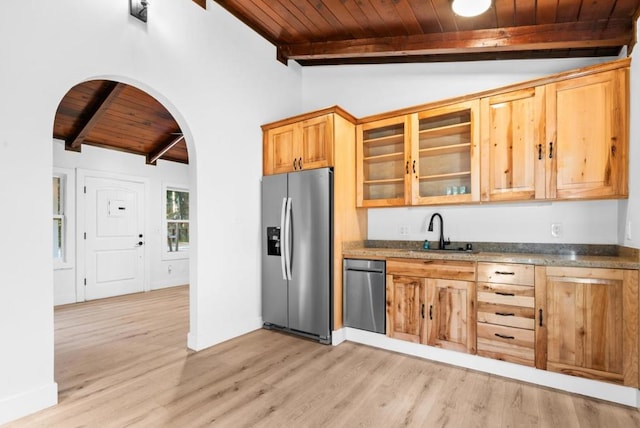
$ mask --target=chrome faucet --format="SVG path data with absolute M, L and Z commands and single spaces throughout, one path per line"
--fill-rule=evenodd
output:
M 444 233 L 443 228 L 444 230 L 443 220 L 442 216 L 438 213 L 435 213 L 431 216 L 430 221 L 428 227 L 428 231 L 431 232 L 433 231 L 433 226 L 434 218 L 437 216 L 440 220 L 440 230 L 439 245 L 438 249 L 442 250 L 445 249 L 445 246 L 450 244 L 450 240 L 448 239 L 445 241 L 444 237 Z

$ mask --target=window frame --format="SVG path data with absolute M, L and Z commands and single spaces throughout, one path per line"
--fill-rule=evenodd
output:
M 56 177 L 60 179 L 60 204 L 61 214 L 52 214 L 52 219 L 60 219 L 62 223 L 62 234 L 61 238 L 62 258 L 53 257 L 53 263 L 54 270 L 74 268 L 75 262 L 75 243 L 73 234 L 72 234 L 75 223 L 75 219 L 73 207 L 73 190 L 75 187 L 75 178 L 73 170 L 64 168 L 53 168 L 52 174 L 52 178 Z M 52 237 L 52 245 L 53 243 L 53 235 Z
M 190 220 L 171 220 L 167 219 L 166 207 L 167 205 L 167 191 L 173 191 L 184 192 L 190 194 L 189 190 L 185 185 L 165 184 L 162 187 L 162 260 L 174 260 L 189 259 L 190 254 L 190 250 L 188 249 L 181 251 L 169 251 L 167 247 L 168 237 L 168 223 L 177 223 L 190 224 Z M 191 232 L 191 228 L 189 225 L 189 232 Z

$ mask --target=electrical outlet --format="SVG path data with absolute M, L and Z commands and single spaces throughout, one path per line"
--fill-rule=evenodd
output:
M 555 238 L 561 238 L 563 234 L 563 230 L 562 223 L 552 223 L 551 226 L 551 236 Z
M 409 234 L 409 227 L 405 225 L 399 227 L 399 235 L 402 236 L 408 236 Z

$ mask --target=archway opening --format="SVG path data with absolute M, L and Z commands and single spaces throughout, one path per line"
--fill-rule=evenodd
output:
M 62 99 L 56 112 L 53 134 L 53 224 L 54 290 L 56 342 L 55 376 L 60 388 L 60 401 L 95 380 L 114 375 L 126 361 L 145 359 L 142 344 L 148 347 L 161 346 L 159 332 L 171 327 L 184 329 L 181 350 L 185 352 L 184 340 L 189 328 L 189 292 L 193 221 L 189 214 L 194 197 L 184 125 L 155 97 L 133 85 L 111 80 L 99 79 L 80 83 L 69 90 Z M 80 359 L 98 364 L 77 365 Z M 176 317 L 168 323 L 167 316 Z M 82 313 L 80 306 L 89 310 Z

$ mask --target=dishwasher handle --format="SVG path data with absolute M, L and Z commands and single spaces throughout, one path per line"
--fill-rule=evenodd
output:
M 348 267 L 344 270 L 349 271 L 361 272 L 370 273 L 376 273 L 383 274 L 386 272 L 382 269 L 378 269 L 374 268 L 369 269 L 365 268 L 358 268 Z

